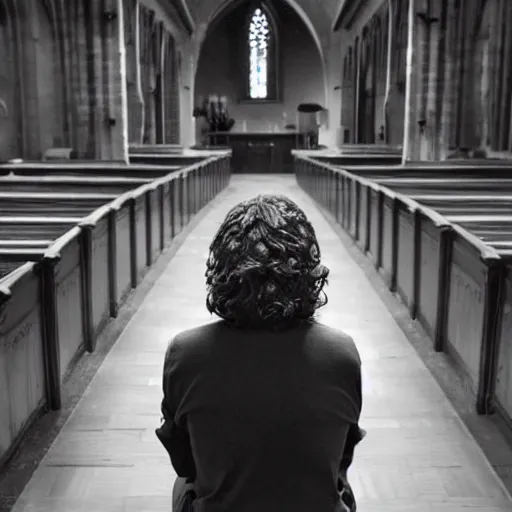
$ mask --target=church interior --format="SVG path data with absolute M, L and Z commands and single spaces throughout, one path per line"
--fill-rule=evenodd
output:
M 205 306 L 204 269 L 212 236 L 232 206 L 261 193 L 287 195 L 303 209 L 315 228 L 329 274 L 328 305 L 317 314 L 320 321 L 351 334 L 361 354 L 363 373 L 363 426 L 367 432 L 349 475 L 361 512 L 447 511 L 503 512 L 512 510 L 512 31 L 512 1 L 497 0 L 0 0 L 0 512 L 155 512 L 170 510 L 175 472 L 153 433 L 160 420 L 162 365 L 168 342 L 178 331 L 213 321 Z

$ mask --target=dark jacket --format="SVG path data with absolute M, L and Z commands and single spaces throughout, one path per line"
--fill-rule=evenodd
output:
M 346 472 L 352 461 L 355 447 L 363 435 L 358 425 L 362 405 L 360 359 L 353 341 L 341 332 L 317 323 L 304 324 L 281 333 L 237 330 L 220 321 L 180 333 L 168 346 L 164 367 L 162 412 L 165 423 L 155 432 L 169 454 L 177 474 L 194 481 L 197 497 L 194 503 L 194 511 L 278 512 L 341 512 L 340 488 L 346 483 Z

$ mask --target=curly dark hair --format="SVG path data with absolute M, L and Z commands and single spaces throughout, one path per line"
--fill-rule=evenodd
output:
M 291 327 L 300 322 L 311 321 L 315 310 L 325 305 L 328 300 L 323 290 L 330 270 L 320 263 L 320 251 L 314 229 L 302 210 L 286 196 L 264 194 L 239 204 L 230 210 L 211 243 L 206 273 L 207 293 L 206 306 L 210 313 L 215 313 L 229 324 L 238 328 L 279 330 Z

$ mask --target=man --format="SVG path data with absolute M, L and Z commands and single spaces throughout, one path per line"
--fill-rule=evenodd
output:
M 328 301 L 323 291 L 329 271 L 320 261 L 320 251 L 313 227 L 295 203 L 283 196 L 261 195 L 232 208 L 211 244 L 206 273 L 208 292 L 206 305 L 209 311 L 218 315 L 222 320 L 179 333 L 170 344 L 165 357 L 162 410 L 164 422 L 156 433 L 169 454 L 178 477 L 173 494 L 173 509 L 177 512 L 189 509 L 198 512 L 340 512 L 356 510 L 355 500 L 347 480 L 347 471 L 353 459 L 354 449 L 365 435 L 358 425 L 362 404 L 360 358 L 354 342 L 344 333 L 315 322 L 313 314 Z

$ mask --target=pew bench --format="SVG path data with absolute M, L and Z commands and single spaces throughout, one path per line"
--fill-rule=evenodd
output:
M 490 194 L 474 195 L 411 195 L 410 198 L 421 204 L 433 209 L 443 215 L 461 215 L 465 213 L 476 215 L 484 215 L 488 213 L 497 214 L 512 214 L 512 195 L 504 195 L 501 191 L 497 191 L 495 195 Z
M 54 241 L 50 239 L 42 240 L 18 240 L 4 239 L 0 239 L 0 249 L 12 249 L 35 248 L 47 248 Z
M 167 166 L 165 167 L 176 166 L 180 167 L 189 166 L 203 161 L 209 156 L 193 155 L 186 155 L 162 153 L 147 153 L 143 152 L 141 153 L 130 153 L 129 158 L 130 164 L 137 167 L 144 166 Z
M 35 247 L 13 248 L 4 248 L 0 247 L 0 261 L 5 262 L 15 262 L 24 263 L 28 261 L 38 261 L 42 259 L 46 253 L 47 247 Z
M 97 193 L 114 194 L 118 195 L 153 181 L 151 178 L 117 178 L 97 177 L 93 178 L 85 177 L 62 177 L 46 176 L 34 177 L 10 176 L 8 177 L 0 178 L 0 192 L 9 192 L 28 193 L 32 192 L 47 193 Z
M 385 144 L 376 144 L 354 143 L 346 143 L 339 146 L 340 153 L 344 154 L 348 153 L 363 154 L 389 154 L 402 157 L 402 148 Z
M 210 157 L 196 166 L 155 180 L 146 175 L 137 182 L 131 178 L 98 176 L 86 178 L 58 177 L 0 177 L 0 192 L 109 193 L 119 196 L 85 217 L 19 216 L 0 216 L 0 311 L 0 341 L 3 365 L 0 374 L 1 383 L 9 383 L 0 394 L 0 465 L 16 450 L 35 417 L 44 409 L 57 410 L 62 406 L 61 387 L 66 375 L 85 351 L 94 352 L 102 330 L 110 318 L 115 318 L 131 290 L 137 287 L 151 265 L 197 212 L 204 207 L 229 184 L 230 170 L 229 153 Z M 39 260 L 23 263 L 17 260 L 29 257 Z M 13 186 L 33 188 L 4 188 Z
M 129 144 L 129 154 L 175 154 L 179 155 L 183 153 L 183 146 L 178 144 Z
M 21 267 L 24 264 L 17 261 L 3 261 L 0 257 L 0 287 L 1 289 L 3 279 L 7 276 L 8 276 L 14 273 L 14 271 Z
M 399 166 L 402 161 L 402 156 L 400 155 L 389 153 L 369 153 L 365 154 L 363 153 L 343 151 L 341 154 L 334 156 L 330 156 L 320 155 L 316 156 L 312 155 L 313 159 L 321 163 L 325 163 L 344 168 L 348 167 L 371 166 L 381 166 L 384 168 L 390 166 Z
M 512 180 L 477 178 L 462 180 L 458 178 L 388 178 L 373 181 L 331 166 L 314 162 L 312 158 L 296 158 L 297 182 L 330 211 L 362 251 L 372 262 L 390 289 L 409 310 L 411 318 L 418 321 L 431 339 L 434 349 L 448 353 L 463 376 L 464 384 L 475 398 L 477 412 L 487 413 L 492 392 L 489 382 L 487 367 L 492 357 L 493 334 L 488 320 L 492 319 L 497 275 L 494 264 L 500 260 L 495 250 L 465 228 L 451 222 L 432 208 L 419 204 L 407 195 L 493 195 L 506 193 L 507 187 L 512 191 Z M 460 323 L 469 315 L 471 322 Z M 487 294 L 486 283 L 491 283 Z
M 501 240 L 491 241 L 487 242 L 487 245 L 491 246 L 497 251 L 500 256 L 506 255 L 508 256 L 512 256 L 512 236 L 509 236 L 509 240 Z M 502 237 L 505 238 L 507 237 Z
M 333 164 L 338 168 L 368 179 L 403 178 L 453 178 L 467 179 L 478 178 L 512 178 L 512 165 L 510 162 L 494 164 L 476 165 L 456 165 L 443 163 L 426 162 L 403 165 L 370 165 L 352 166 Z
M 6 240 L 45 240 L 49 239 L 54 240 L 70 229 L 81 221 L 83 217 L 58 217 L 44 216 L 40 217 L 22 216 L 0 216 L 0 238 Z
M 486 196 L 493 195 L 498 191 L 503 194 L 508 194 L 512 195 L 512 175 L 510 179 L 486 178 L 456 179 L 458 178 L 433 179 L 421 178 L 388 178 L 373 180 L 377 184 L 407 196 L 430 195 L 461 195 L 465 196 L 470 195 L 482 195 Z
M 14 240 L 0 239 L 0 248 L 13 248 L 36 247 L 46 247 L 54 241 L 50 239 L 30 240 Z
M 58 164 L 56 163 L 35 163 L 7 164 L 0 166 L 2 174 L 12 174 L 16 176 L 66 176 L 87 177 L 96 176 L 101 177 L 124 178 L 151 178 L 155 179 L 180 170 L 185 165 L 189 165 L 193 162 L 180 161 L 182 162 L 169 162 L 162 165 L 118 165 L 107 162 L 73 163 Z
M 491 213 L 493 214 L 476 215 L 464 214 L 446 216 L 449 221 L 460 226 L 469 231 L 489 245 L 492 245 L 493 242 L 504 241 L 512 238 L 512 215 L 503 215 Z
M 120 194 L 94 194 L 86 193 L 82 194 L 74 192 L 70 193 L 44 193 L 32 192 L 28 193 L 12 192 L 0 192 L 0 214 L 4 216 L 19 215 L 29 216 L 84 217 L 101 206 L 110 202 L 117 198 Z
M 497 214 L 491 213 L 483 215 L 477 215 L 469 213 L 465 214 L 447 216 L 448 221 L 454 223 L 468 225 L 495 226 L 509 225 L 509 222 L 512 228 L 512 215 L 507 215 Z

